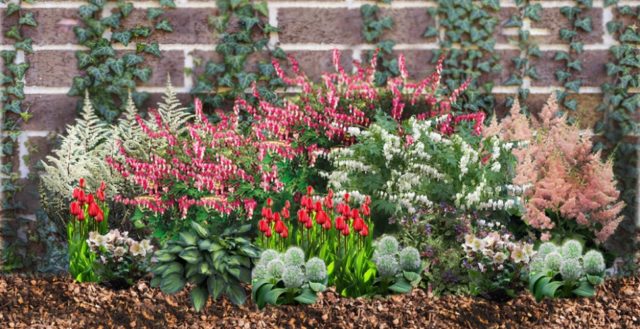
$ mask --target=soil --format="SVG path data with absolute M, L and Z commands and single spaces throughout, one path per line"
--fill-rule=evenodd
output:
M 156 289 L 149 288 L 149 282 L 141 281 L 126 290 L 113 290 L 100 285 L 74 283 L 69 277 L 48 277 L 29 275 L 0 275 L 0 328 L 640 328 L 640 277 L 609 280 L 597 288 L 597 297 L 591 298 L 546 300 L 538 304 L 526 291 L 516 298 L 503 303 L 491 302 L 485 299 L 462 296 L 430 297 L 424 290 L 415 290 L 410 294 L 377 299 L 354 299 L 340 298 L 333 291 L 324 292 L 315 305 L 270 307 L 259 312 L 250 300 L 243 306 L 235 306 L 224 300 L 210 301 L 201 313 L 196 313 L 190 305 L 188 294 L 184 292 L 173 295 L 166 295 Z

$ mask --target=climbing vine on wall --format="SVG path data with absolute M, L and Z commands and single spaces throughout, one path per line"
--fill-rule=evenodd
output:
M 361 6 L 360 10 L 363 23 L 362 28 L 362 35 L 366 43 L 375 44 L 377 51 L 367 51 L 363 60 L 370 63 L 373 55 L 377 56 L 378 70 L 375 75 L 375 83 L 380 86 L 384 85 L 389 77 L 398 76 L 400 73 L 397 60 L 393 54 L 393 48 L 395 45 L 395 41 L 388 39 L 383 39 L 384 32 L 393 28 L 393 19 L 388 16 L 382 17 L 380 7 L 376 4 L 365 4 Z M 381 3 L 390 4 L 392 0 L 377 0 Z
M 32 115 L 23 103 L 25 98 L 24 87 L 24 78 L 29 66 L 25 54 L 33 53 L 32 44 L 32 39 L 24 36 L 25 29 L 38 26 L 33 14 L 22 7 L 22 1 L 8 3 L 8 0 L 0 0 L 7 5 L 4 19 L 10 24 L 6 30 L 5 37 L 13 41 L 13 49 L 0 51 L 3 65 L 0 74 L 0 99 L 1 103 L 0 122 L 2 126 L 0 130 L 3 134 L 0 138 L 0 148 L 2 157 L 0 175 L 2 184 L 1 191 L 3 197 L 1 209 L 5 217 L 8 213 L 19 209 L 20 205 L 16 203 L 15 196 L 20 188 L 18 182 L 19 174 L 14 166 L 18 150 L 18 139 L 21 134 L 21 126 L 29 120 Z M 30 4 L 34 1 L 23 1 Z
M 203 73 L 198 76 L 195 86 L 191 93 L 201 98 L 206 105 L 213 108 L 223 107 L 225 103 L 233 100 L 239 96 L 244 97 L 246 91 L 254 82 L 258 83 L 258 89 L 263 96 L 272 99 L 276 96 L 274 89 L 283 86 L 282 81 L 276 76 L 274 68 L 270 60 L 262 59 L 258 61 L 257 67 L 247 67 L 251 59 L 259 59 L 263 56 L 272 56 L 279 59 L 285 59 L 286 55 L 280 47 L 269 49 L 269 34 L 278 30 L 268 23 L 268 7 L 266 1 L 258 2 L 246 0 L 216 0 L 218 15 L 210 17 L 210 22 L 217 34 L 219 40 L 216 47 L 216 53 L 221 57 L 217 60 L 208 60 L 203 66 Z
M 145 56 L 161 57 L 161 53 L 157 42 L 147 42 L 146 40 L 155 33 L 172 32 L 173 28 L 170 22 L 162 16 L 167 8 L 175 8 L 174 0 L 159 0 L 160 7 L 146 8 L 146 24 L 127 25 L 127 19 L 135 14 L 133 2 L 118 0 L 116 7 L 111 10 L 109 15 L 103 15 L 107 0 L 89 0 L 87 4 L 80 6 L 79 15 L 83 24 L 74 28 L 75 34 L 79 44 L 89 49 L 76 52 L 78 67 L 84 73 L 74 78 L 72 86 L 67 95 L 72 96 L 84 96 L 85 90 L 89 92 L 93 105 L 99 115 L 108 121 L 114 120 L 121 112 L 122 104 L 126 102 L 130 90 L 135 103 L 140 107 L 149 94 L 135 91 L 137 83 L 146 82 L 150 79 L 152 71 L 150 67 L 144 65 Z M 120 45 L 125 47 L 135 43 L 135 50 L 118 51 L 113 46 Z M 82 98 L 77 105 L 82 107 Z
M 633 140 L 635 135 L 636 139 L 640 134 L 640 128 L 638 122 L 638 112 L 640 108 L 640 94 L 631 92 L 633 88 L 640 88 L 640 6 L 634 8 L 627 5 L 617 5 L 617 1 L 607 0 L 604 5 L 610 6 L 615 5 L 616 19 L 607 23 L 607 29 L 620 44 L 610 47 L 610 61 L 606 65 L 607 75 L 611 77 L 609 82 L 604 83 L 601 87 L 604 94 L 603 101 L 597 109 L 603 112 L 603 121 L 596 123 L 596 132 L 602 136 L 603 140 L 595 145 L 596 149 L 608 148 L 614 150 L 614 171 L 623 190 L 622 198 L 627 204 L 625 214 L 629 220 L 624 221 L 622 227 L 632 233 L 635 227 L 633 221 L 638 211 L 635 198 L 637 193 L 638 173 L 638 154 L 640 147 L 637 140 Z
M 517 12 L 509 18 L 505 24 L 505 27 L 518 29 L 518 34 L 511 42 L 517 45 L 522 55 L 511 59 L 514 65 L 515 69 L 504 83 L 505 86 L 518 86 L 518 92 L 516 96 L 523 112 L 528 114 L 528 107 L 526 102 L 530 93 L 529 88 L 522 86 L 526 78 L 535 80 L 539 79 L 539 75 L 532 61 L 533 58 L 540 58 L 542 54 L 539 47 L 531 37 L 529 29 L 525 27 L 525 22 L 537 22 L 541 20 L 542 6 L 538 3 L 533 3 L 529 0 L 516 0 Z M 515 98 L 508 96 L 506 105 L 507 109 L 511 107 Z
M 570 23 L 570 28 L 562 28 L 559 33 L 561 39 L 569 44 L 569 51 L 560 51 L 556 52 L 554 60 L 563 62 L 565 67 L 556 71 L 555 74 L 557 81 L 563 84 L 564 90 L 557 91 L 558 101 L 562 105 L 567 109 L 573 111 L 577 110 L 577 100 L 573 98 L 567 97 L 568 93 L 578 93 L 584 81 L 574 76 L 582 70 L 582 63 L 578 56 L 584 52 L 584 43 L 580 40 L 580 36 L 593 31 L 591 14 L 587 12 L 593 7 L 592 0 L 576 0 L 574 6 L 565 6 L 560 8 L 561 13 Z
M 491 94 L 494 84 L 488 75 L 501 71 L 500 58 L 495 49 L 495 30 L 498 24 L 497 13 L 500 8 L 499 0 L 466 1 L 450 0 L 438 0 L 438 7 L 428 8 L 428 13 L 438 21 L 443 33 L 436 27 L 428 27 L 424 34 L 425 37 L 437 37 L 441 49 L 434 52 L 433 60 L 434 64 L 443 52 L 446 56 L 443 74 L 443 78 L 450 90 L 454 90 L 468 79 L 472 79 L 471 84 L 463 94 L 464 102 L 458 102 L 457 110 L 474 111 L 483 110 L 488 113 L 492 113 L 495 106 L 495 97 Z

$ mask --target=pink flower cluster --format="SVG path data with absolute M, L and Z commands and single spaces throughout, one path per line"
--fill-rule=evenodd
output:
M 529 141 L 529 147 L 513 151 L 519 161 L 514 182 L 521 185 L 532 184 L 525 194 L 528 199 L 526 206 L 526 219 L 530 226 L 547 231 L 553 229 L 557 225 L 547 214 L 548 210 L 560 215 L 563 220 L 573 220 L 592 231 L 599 242 L 604 242 L 612 235 L 623 218 L 620 213 L 624 207 L 624 202 L 619 201 L 619 193 L 613 173 L 611 160 L 602 163 L 600 153 L 592 153 L 592 144 L 589 136 L 583 136 L 576 125 L 569 125 L 563 117 L 557 117 L 558 105 L 553 94 L 539 115 L 539 120 L 525 118 L 516 102 L 509 116 L 499 124 L 494 121 L 484 134 L 498 134 L 506 140 L 517 141 Z M 548 239 L 551 235 L 545 232 L 543 238 Z
M 202 103 L 196 98 L 195 103 L 195 121 L 187 124 L 186 133 L 177 135 L 169 131 L 166 124 L 157 112 L 151 111 L 157 129 L 152 129 L 139 117 L 138 123 L 149 138 L 164 140 L 168 146 L 166 149 L 150 155 L 148 161 L 129 154 L 123 147 L 119 150 L 125 158 L 121 163 L 113 158 L 107 158 L 108 163 L 123 176 L 141 188 L 144 195 L 134 198 L 115 197 L 118 201 L 131 205 L 141 206 L 157 213 L 163 213 L 172 207 L 177 207 L 182 217 L 186 216 L 191 207 L 198 206 L 209 208 L 224 214 L 228 214 L 236 210 L 243 209 L 251 216 L 256 205 L 255 200 L 238 195 L 239 186 L 245 184 L 268 191 L 279 191 L 284 185 L 278 178 L 277 167 L 263 162 L 267 156 L 283 159 L 291 159 L 299 153 L 290 144 L 291 134 L 278 119 L 287 120 L 288 116 L 284 113 L 254 112 L 256 123 L 246 132 L 242 132 L 238 125 L 238 113 L 219 113 L 220 121 L 213 125 L 202 112 Z M 198 192 L 187 194 L 186 189 Z M 195 198 L 194 194 L 203 195 Z

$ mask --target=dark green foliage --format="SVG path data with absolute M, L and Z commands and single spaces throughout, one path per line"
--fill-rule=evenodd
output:
M 363 4 L 360 9 L 363 24 L 362 29 L 362 36 L 367 43 L 375 43 L 378 51 L 368 51 L 365 55 L 364 61 L 371 62 L 373 56 L 377 56 L 375 60 L 378 66 L 378 69 L 375 76 L 375 81 L 376 85 L 381 86 L 385 84 L 388 78 L 400 75 L 397 59 L 393 55 L 393 48 L 396 43 L 392 40 L 382 38 L 385 31 L 393 29 L 393 20 L 389 17 L 381 17 L 380 13 L 380 9 L 378 5 Z M 379 1 L 385 3 L 391 3 L 391 0 L 386 1 Z
M 137 107 L 141 106 L 143 101 L 147 99 L 148 94 L 135 91 L 136 85 L 148 81 L 151 75 L 151 68 L 144 66 L 144 54 L 161 57 L 158 43 L 147 43 L 143 40 L 158 31 L 165 32 L 171 32 L 173 28 L 168 20 L 162 18 L 166 7 L 175 7 L 172 1 L 160 1 L 160 7 L 147 9 L 148 26 L 133 26 L 127 25 L 127 18 L 134 8 L 133 3 L 119 0 L 109 16 L 101 17 L 106 1 L 93 0 L 78 9 L 84 27 L 77 26 L 73 29 L 79 44 L 90 49 L 77 51 L 78 68 L 86 74 L 74 78 L 72 86 L 68 93 L 69 96 L 84 96 L 85 91 L 89 92 L 92 103 L 100 117 L 108 121 L 113 121 L 120 114 L 122 106 L 126 101 L 130 90 Z M 136 52 L 116 52 L 114 48 L 115 44 L 129 45 L 132 41 L 136 43 Z M 108 29 L 113 33 L 109 39 L 103 37 L 103 33 Z M 78 102 L 78 107 L 82 106 L 81 98 Z
M 243 304 L 247 298 L 243 285 L 251 281 L 251 269 L 253 262 L 259 255 L 259 250 L 245 237 L 250 228 L 250 224 L 236 228 L 228 228 L 219 234 L 192 221 L 191 229 L 182 231 L 177 239 L 168 241 L 156 254 L 158 262 L 152 270 L 154 277 L 150 284 L 155 287 L 159 287 L 164 293 L 173 294 L 182 290 L 189 283 L 195 286 L 191 291 L 191 299 L 196 311 L 201 311 L 210 295 L 215 300 L 224 295 L 234 304 Z

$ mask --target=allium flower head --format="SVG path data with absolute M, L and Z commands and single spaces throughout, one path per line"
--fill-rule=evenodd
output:
M 605 268 L 605 264 L 604 259 L 602 253 L 595 250 L 589 250 L 583 257 L 583 263 L 584 269 L 587 274 L 594 275 L 600 275 L 604 272 Z
M 306 275 L 308 280 L 312 282 L 324 282 L 327 277 L 327 272 L 326 268 L 325 263 L 322 259 L 315 257 L 308 260 L 305 267 L 306 269 Z
M 569 258 L 563 260 L 560 267 L 560 272 L 563 279 L 569 281 L 573 281 L 577 280 L 582 276 L 583 270 L 579 260 L 576 258 Z
M 548 254 L 544 259 L 544 263 L 545 267 L 556 272 L 558 272 L 560 269 L 561 264 L 563 259 L 561 254 L 559 252 L 555 251 L 553 252 Z
M 284 257 L 284 263 L 288 266 L 300 266 L 304 265 L 305 261 L 305 256 L 304 252 L 301 248 L 297 247 L 291 247 L 285 252 Z
M 421 269 L 421 264 L 420 253 L 416 248 L 412 247 L 407 247 L 401 250 L 399 254 L 400 266 L 403 270 L 408 271 L 417 272 Z
M 280 279 L 282 276 L 285 266 L 283 262 L 279 259 L 275 259 L 270 261 L 267 265 L 266 269 L 269 276 L 276 279 Z
M 554 243 L 550 242 L 545 242 L 540 245 L 538 249 L 538 256 L 540 256 L 542 260 L 543 259 L 549 254 L 553 252 L 558 251 L 558 248 Z
M 387 235 L 383 237 L 377 242 L 376 249 L 380 255 L 394 255 L 398 253 L 399 245 L 399 244 L 396 238 L 392 236 Z
M 299 288 L 304 284 L 305 276 L 302 270 L 299 266 L 286 266 L 282 274 L 282 279 L 286 288 Z
M 268 275 L 267 267 L 265 264 L 259 263 L 254 267 L 254 268 L 252 272 L 252 280 L 258 280 L 265 279 Z
M 389 277 L 393 276 L 397 273 L 398 269 L 398 262 L 395 256 L 386 254 L 388 255 L 381 255 L 375 259 L 375 263 L 377 268 L 377 272 L 380 277 Z
M 280 254 L 276 251 L 272 249 L 267 249 L 262 252 L 260 258 L 259 263 L 266 265 L 273 260 L 280 257 Z
M 561 252 L 562 256 L 566 258 L 580 258 L 582 255 L 582 245 L 581 243 L 575 240 L 568 240 L 562 245 Z
M 544 260 L 539 257 L 535 257 L 534 260 L 531 261 L 529 265 L 529 272 L 532 273 L 541 273 L 545 271 L 545 264 Z

